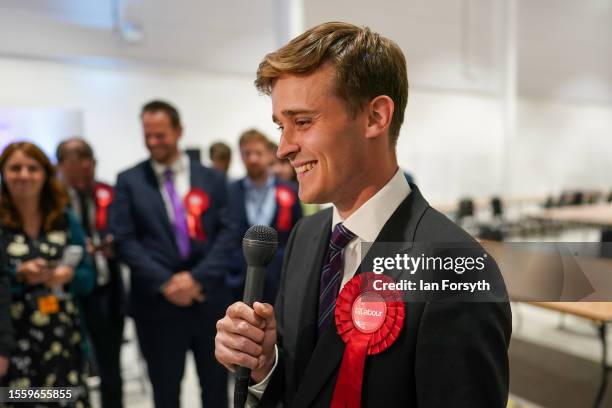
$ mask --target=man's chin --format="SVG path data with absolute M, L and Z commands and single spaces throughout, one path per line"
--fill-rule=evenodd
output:
M 313 192 L 307 191 L 300 186 L 299 185 L 298 196 L 300 200 L 301 201 L 306 204 L 323 204 L 329 202 L 324 199 L 324 198 L 321 194 L 317 194 Z
M 151 158 L 155 161 L 159 163 L 166 163 L 168 160 L 168 155 L 162 154 L 151 154 Z
M 247 170 L 247 175 L 250 179 L 257 180 L 263 178 L 266 174 L 265 168 L 264 170 L 258 170 L 260 169 L 256 170 Z

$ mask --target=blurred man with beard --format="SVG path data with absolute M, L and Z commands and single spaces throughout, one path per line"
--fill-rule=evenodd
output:
M 295 186 L 290 183 L 283 181 L 273 174 L 270 164 L 275 161 L 268 138 L 258 130 L 252 129 L 243 133 L 239 140 L 240 153 L 247 172 L 245 177 L 231 184 L 229 193 L 233 217 L 242 236 L 252 225 L 266 225 L 274 227 L 278 232 L 279 246 L 274 258 L 268 268 L 264 293 L 265 302 L 273 303 L 277 292 L 280 279 L 280 273 L 285 246 L 292 228 L 302 216 L 302 211 Z M 228 286 L 232 289 L 234 300 L 241 299 L 246 270 L 242 251 L 238 250 L 233 258 L 233 263 L 231 271 L 228 277 Z

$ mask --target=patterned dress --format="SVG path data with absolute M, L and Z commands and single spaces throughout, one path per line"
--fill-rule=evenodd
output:
M 85 255 L 85 243 L 83 233 L 73 216 L 66 213 L 65 228 L 41 233 L 37 239 L 32 239 L 23 232 L 0 226 L 1 246 L 6 258 L 3 266 L 11 277 L 11 287 L 12 293 L 11 314 L 15 339 L 15 345 L 11 355 L 8 373 L 2 380 L 2 385 L 13 389 L 35 387 L 70 387 L 79 397 L 71 403 L 63 402 L 16 403 L 14 407 L 61 407 L 66 406 L 82 408 L 90 407 L 86 379 L 84 339 L 77 302 L 79 296 L 85 295 L 91 291 L 94 281 L 94 273 L 88 257 L 84 256 L 75 270 L 74 279 L 58 292 L 41 285 L 28 285 L 15 280 L 15 272 L 19 263 L 40 257 L 52 262 L 56 262 L 62 259 L 64 249 L 69 245 L 79 245 Z

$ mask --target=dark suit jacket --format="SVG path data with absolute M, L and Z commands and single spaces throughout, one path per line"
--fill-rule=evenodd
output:
M 276 207 L 271 226 L 277 229 L 278 235 L 278 247 L 274 257 L 267 268 L 265 297 L 264 301 L 272 303 L 275 299 L 278 288 L 284 255 L 284 250 L 289 238 L 292 227 L 302 218 L 302 209 L 295 186 L 275 178 L 274 187 L 283 186 L 290 189 L 294 195 L 295 201 L 291 209 L 291 228 L 287 231 L 281 231 L 277 228 L 279 213 L 278 199 L 276 202 Z M 232 183 L 229 188 L 229 200 L 230 216 L 237 226 L 240 237 L 244 235 L 250 226 L 246 212 L 244 178 Z M 232 263 L 228 279 L 228 286 L 240 289 L 244 284 L 246 269 L 245 261 L 241 248 L 237 248 L 236 252 L 232 258 L 231 263 Z
M 207 303 L 226 300 L 223 289 L 229 259 L 239 242 L 238 235 L 228 216 L 226 207 L 227 191 L 224 177 L 219 173 L 191 160 L 190 165 L 191 186 L 205 191 L 210 199 L 209 208 L 202 214 L 201 219 L 206 236 L 205 242 L 191 240 L 191 256 L 185 261 L 181 259 L 175 240 L 174 230 L 169 220 L 156 176 L 149 160 L 119 174 L 115 188 L 115 194 L 110 213 L 112 231 L 115 237 L 116 248 L 121 259 L 131 268 L 130 310 L 134 317 L 151 320 L 169 318 L 185 309 L 175 306 L 165 299 L 161 293 L 161 287 L 177 272 L 188 270 L 201 285 L 206 296 L 206 302 L 192 306 L 197 310 Z
M 116 256 L 106 258 L 109 275 L 109 282 L 104 286 L 99 286 L 96 278 L 96 283 L 93 290 L 87 297 L 83 299 L 83 305 L 87 313 L 98 318 L 110 319 L 122 319 L 126 311 L 126 296 L 121 273 L 121 264 Z M 87 232 L 83 225 L 83 216 L 80 211 L 75 211 L 75 206 L 80 204 L 77 191 L 69 187 L 71 201 L 69 206 L 73 207 L 73 212 L 87 236 Z M 96 231 L 102 240 L 111 232 L 108 224 L 105 229 Z M 100 272 L 97 269 L 96 261 L 92 256 L 92 265 L 96 274 Z M 94 183 L 112 189 L 112 186 L 102 182 L 97 181 Z M 91 204 L 96 207 L 96 201 L 92 191 Z M 92 229 L 95 229 L 95 217 L 90 220 Z
M 452 407 L 479 408 L 502 408 L 506 406 L 509 380 L 507 351 L 511 332 L 511 315 L 508 303 L 409 302 L 405 304 L 406 314 L 403 329 L 394 344 L 382 353 L 367 357 L 363 380 L 362 407 L 398 407 L 429 408 Z M 275 307 L 278 327 L 279 362 L 259 405 L 266 407 L 276 406 L 281 401 L 285 407 L 329 407 L 345 345 L 332 326 L 323 331 L 317 342 L 316 329 L 319 277 L 331 230 L 332 210 L 328 209 L 304 219 L 296 226 L 287 246 L 280 291 Z M 444 216 L 429 206 L 415 185 L 411 185 L 412 192 L 400 205 L 380 232 L 376 242 L 473 242 L 472 238 Z M 488 273 L 499 275 L 497 267 L 492 261 Z

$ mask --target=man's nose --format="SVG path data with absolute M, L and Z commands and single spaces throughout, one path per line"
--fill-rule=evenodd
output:
M 299 146 L 294 139 L 292 132 L 285 130 L 282 135 L 279 144 L 277 151 L 276 156 L 280 159 L 292 158 L 299 150 Z

